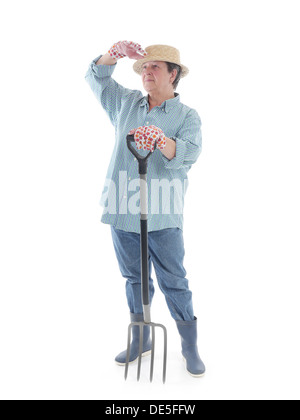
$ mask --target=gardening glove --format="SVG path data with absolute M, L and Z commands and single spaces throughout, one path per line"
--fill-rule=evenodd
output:
M 134 138 L 136 146 L 138 150 L 142 149 L 144 150 L 148 150 L 152 152 L 154 151 L 155 143 L 160 150 L 163 150 L 166 146 L 166 138 L 162 130 L 154 125 L 148 126 L 142 126 L 137 128 L 130 131 L 129 134 L 134 134 Z
M 132 42 L 133 41 L 120 41 L 116 43 L 109 49 L 108 53 L 112 56 L 111 57 L 117 60 L 126 56 L 127 56 L 132 59 L 138 60 L 147 55 L 146 51 L 143 50 L 140 44 Z

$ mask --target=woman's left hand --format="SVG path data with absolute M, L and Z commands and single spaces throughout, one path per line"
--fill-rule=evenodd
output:
M 144 150 L 148 150 L 152 152 L 154 151 L 155 143 L 160 150 L 163 150 L 166 146 L 166 138 L 162 130 L 154 125 L 148 126 L 142 126 L 137 128 L 130 131 L 129 134 L 134 134 L 135 143 L 138 150 L 142 149 Z

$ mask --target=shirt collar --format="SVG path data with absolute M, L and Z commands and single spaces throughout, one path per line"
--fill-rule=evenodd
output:
M 162 110 L 166 113 L 167 113 L 174 107 L 180 103 L 180 96 L 178 93 L 174 93 L 175 97 L 165 101 L 157 108 L 162 108 Z M 149 107 L 148 99 L 148 95 L 146 96 L 144 96 L 141 101 L 140 106 L 145 106 L 145 105 Z

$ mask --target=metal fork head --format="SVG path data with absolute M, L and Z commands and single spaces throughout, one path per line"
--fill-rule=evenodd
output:
M 138 382 L 140 378 L 141 367 L 141 363 L 143 350 L 143 338 L 144 326 L 148 326 L 151 327 L 151 335 L 152 341 L 151 352 L 150 375 L 150 382 L 152 382 L 153 376 L 154 365 L 155 347 L 155 328 L 161 328 L 163 331 L 164 348 L 163 357 L 163 372 L 162 379 L 164 384 L 166 380 L 167 353 L 167 331 L 164 325 L 151 322 L 148 323 L 144 322 L 133 322 L 129 324 L 128 330 L 127 353 L 125 368 L 125 380 L 127 379 L 129 362 L 131 343 L 131 331 L 134 325 L 139 327 L 139 351 L 138 360 L 137 379 Z

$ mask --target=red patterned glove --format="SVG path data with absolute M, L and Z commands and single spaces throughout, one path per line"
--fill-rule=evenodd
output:
M 160 151 L 166 147 L 166 138 L 162 130 L 154 125 L 148 126 L 143 126 L 136 128 L 138 129 L 131 130 L 129 134 L 134 134 L 134 137 L 137 149 L 148 150 L 152 152 L 154 151 L 155 142 Z
M 133 41 L 119 41 L 112 46 L 108 52 L 111 56 L 111 57 L 116 59 L 117 60 L 126 56 L 130 57 L 129 58 L 138 60 L 147 55 L 146 51 L 143 50 L 140 44 L 132 42 Z

